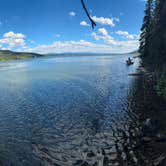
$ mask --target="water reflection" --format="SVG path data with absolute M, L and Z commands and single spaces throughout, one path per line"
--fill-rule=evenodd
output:
M 3 163 L 19 165 L 53 165 L 68 166 L 91 165 L 95 166 L 106 165 L 120 165 L 130 156 L 122 155 L 122 149 L 126 149 L 126 142 L 129 142 L 128 137 L 132 137 L 131 128 L 136 125 L 137 121 L 135 116 L 132 112 L 131 103 L 128 96 L 132 93 L 132 86 L 134 79 L 128 76 L 128 73 L 134 72 L 139 64 L 137 63 L 129 68 L 124 63 L 127 56 L 118 55 L 120 56 L 90 57 L 70 57 L 50 59 L 41 59 L 24 62 L 14 62 L 17 63 L 25 63 L 26 65 L 22 69 L 6 67 L 6 70 L 0 71 L 0 124 L 0 148 L 1 154 L 0 158 Z M 136 159 L 131 163 L 136 163 Z M 23 82 L 18 81 L 23 79 Z

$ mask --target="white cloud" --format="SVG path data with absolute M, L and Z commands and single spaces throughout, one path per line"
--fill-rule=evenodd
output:
M 85 21 L 81 21 L 80 24 L 82 26 L 89 26 L 87 27 L 91 26 Z
M 91 35 L 95 41 L 91 42 L 83 40 L 75 41 L 56 41 L 51 44 L 45 45 L 37 45 L 37 43 L 36 42 L 34 46 L 28 38 L 26 42 L 32 44 L 31 46 L 27 46 L 25 43 L 25 39 L 26 37 L 24 34 L 20 33 L 8 32 L 3 35 L 3 38 L 0 39 L 0 48 L 3 49 L 10 49 L 15 50 L 32 52 L 41 53 L 60 53 L 69 52 L 73 53 L 78 52 L 83 52 L 104 53 L 123 53 L 132 51 L 137 49 L 138 47 L 138 40 L 131 40 L 129 39 L 124 41 L 120 41 L 116 40 L 113 36 L 111 36 L 105 28 L 100 28 L 96 31 L 98 32 L 93 32 Z
M 21 47 L 25 46 L 25 35 L 21 33 L 15 33 L 11 31 L 9 32 L 8 32 L 4 34 L 2 39 L 0 39 L 0 44 L 3 45 L 5 44 L 6 46 L 7 44 L 10 49 L 13 48 L 21 46 Z
M 69 52 L 79 52 L 82 51 L 83 53 L 86 48 L 88 49 L 89 47 L 93 47 L 93 44 L 89 42 L 82 40 L 78 41 L 67 41 L 63 42 L 59 41 L 54 42 L 50 45 L 40 45 L 34 48 L 31 48 L 26 51 L 35 52 L 46 53 L 50 52 L 48 53 L 54 53 L 54 52 L 58 53 Z
M 102 53 L 124 53 L 136 50 L 138 47 L 138 41 L 136 40 L 123 41 L 119 41 L 115 40 L 112 36 L 111 37 L 108 33 L 105 28 L 100 28 L 97 33 L 94 32 L 93 31 L 92 36 L 94 39 L 100 41 L 98 40 L 104 41 L 104 44 L 101 44 L 87 41 L 83 40 L 75 41 L 63 41 L 65 42 L 59 41 L 53 42 L 52 44 L 48 45 L 38 45 L 37 47 L 22 49 L 22 51 L 34 52 L 46 54 L 44 53 L 62 53 L 69 52 L 73 53 L 80 52 Z
M 93 32 L 91 35 L 94 39 L 98 41 L 101 40 L 105 42 L 107 44 L 114 49 L 115 52 L 127 52 L 128 49 L 128 52 L 134 50 L 136 50 L 137 49 L 139 44 L 138 40 L 132 40 L 130 39 L 126 41 L 123 41 L 115 40 L 114 37 L 110 36 L 105 28 L 99 28 L 97 33 Z
M 74 11 L 70 11 L 72 12 L 69 12 L 69 15 L 74 17 L 75 15 L 76 17 L 76 13 Z
M 113 27 L 115 26 L 115 22 L 119 22 L 120 21 L 119 18 L 108 18 L 100 17 L 92 16 L 92 18 L 95 22 L 100 24 L 103 25 L 107 25 Z
M 56 41 L 49 45 L 40 45 L 33 47 L 29 48 L 23 47 L 22 46 L 21 51 L 24 51 L 33 52 L 46 54 L 47 53 L 62 53 L 69 52 L 73 53 L 80 52 L 102 53 L 124 53 L 136 50 L 137 49 L 139 44 L 138 40 L 130 40 L 120 41 L 111 36 L 105 28 L 99 28 L 97 32 L 93 32 L 91 35 L 97 42 L 91 42 L 83 40 L 75 41 L 63 41 L 65 42 L 60 41 Z
M 100 34 L 104 35 L 102 36 L 107 36 L 108 34 L 107 30 L 104 28 L 99 28 L 98 30 Z
M 36 47 L 32 48 L 23 49 L 20 51 L 24 51 L 33 52 L 46 54 L 47 53 L 63 53 L 67 52 L 76 53 L 81 52 L 100 53 L 125 53 L 136 50 L 138 48 L 137 46 L 137 42 L 135 41 L 130 41 L 111 44 L 112 43 L 100 44 L 90 42 L 83 40 L 79 40 L 81 41 L 64 41 L 66 42 L 57 41 L 53 43 L 50 45 L 40 45 Z
M 115 46 L 115 42 L 114 37 L 110 36 L 105 28 L 99 28 L 97 33 L 93 32 L 91 35 L 95 40 L 100 41 L 98 40 L 103 40 L 105 43 L 110 44 L 114 44 Z
M 121 30 L 115 32 L 115 33 L 127 39 L 129 39 L 133 40 L 138 38 L 138 35 L 133 34 L 129 34 L 129 32 L 125 31 L 119 31 Z
M 14 38 L 12 39 L 19 38 L 25 38 L 25 35 L 21 33 L 15 33 L 11 31 L 6 33 L 2 36 L 5 38 Z

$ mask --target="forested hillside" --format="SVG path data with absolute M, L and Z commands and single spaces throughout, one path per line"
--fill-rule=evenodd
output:
M 141 54 L 142 59 L 144 64 L 145 64 L 155 73 L 156 79 L 156 85 L 158 93 L 162 96 L 166 98 L 166 0 L 148 0 L 146 5 L 145 14 L 143 21 L 143 24 L 141 29 L 140 42 L 140 46 L 139 51 Z
M 0 50 L 0 61 L 14 60 L 23 59 L 35 58 L 39 57 L 43 57 L 44 55 L 39 54 L 35 53 L 21 52 L 16 52 L 8 50 Z

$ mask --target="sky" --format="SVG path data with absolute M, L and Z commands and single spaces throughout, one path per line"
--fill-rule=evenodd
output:
M 138 42 L 143 16 L 144 14 L 145 0 L 84 0 L 91 16 L 97 25 L 94 29 L 92 29 L 89 21 L 81 5 L 80 0 L 1 0 L 0 11 L 0 49 L 3 50 L 23 51 L 41 53 L 69 53 L 67 52 L 76 53 L 81 52 L 88 53 L 86 52 L 97 53 L 124 53 L 136 50 L 138 49 L 139 42 Z

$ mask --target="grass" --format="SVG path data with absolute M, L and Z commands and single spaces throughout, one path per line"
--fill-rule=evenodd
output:
M 0 53 L 0 61 L 16 60 L 23 59 L 35 58 L 39 57 L 43 57 L 44 55 L 33 53 L 29 53 L 19 52 L 15 52 L 7 50 L 1 50 Z

